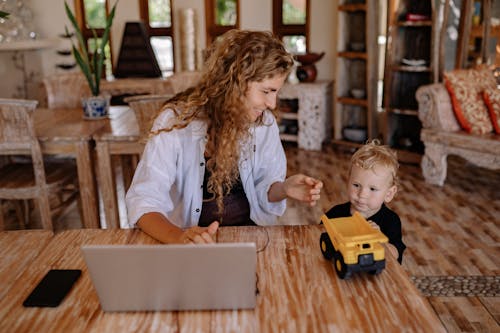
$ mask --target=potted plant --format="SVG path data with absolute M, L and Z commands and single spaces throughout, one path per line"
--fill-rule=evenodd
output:
M 103 71 L 105 56 L 105 48 L 109 40 L 110 31 L 114 17 L 116 8 L 118 2 L 115 3 L 106 19 L 103 35 L 99 41 L 96 33 L 93 28 L 92 31 L 96 41 L 92 51 L 88 48 L 84 39 L 80 28 L 73 13 L 65 0 L 65 7 L 66 13 L 75 31 L 74 31 L 78 41 L 78 49 L 73 43 L 72 48 L 72 53 L 86 80 L 93 96 L 81 99 L 85 118 L 93 119 L 106 117 L 108 114 L 110 99 L 110 95 L 102 95 L 100 89 L 100 84 Z M 69 34 L 66 27 L 66 34 Z

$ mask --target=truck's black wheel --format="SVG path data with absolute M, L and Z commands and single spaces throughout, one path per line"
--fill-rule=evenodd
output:
M 334 265 L 338 276 L 342 279 L 349 279 L 352 274 L 347 265 L 345 264 L 344 259 L 341 253 L 337 251 L 336 251 L 334 255 Z
M 383 268 L 377 268 L 379 269 L 369 271 L 369 273 L 373 275 L 377 275 L 381 273 L 383 270 Z
M 320 245 L 321 251 L 325 259 L 330 260 L 332 259 L 335 251 L 331 241 L 327 233 L 325 232 L 321 234 L 320 239 Z

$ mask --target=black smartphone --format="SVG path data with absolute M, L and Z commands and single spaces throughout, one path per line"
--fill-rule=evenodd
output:
M 81 270 L 63 269 L 51 269 L 43 278 L 33 290 L 23 303 L 23 306 L 28 307 L 57 307 L 68 293 L 81 274 Z

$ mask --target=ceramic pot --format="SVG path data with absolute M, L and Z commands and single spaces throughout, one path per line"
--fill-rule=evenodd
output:
M 97 95 L 99 96 L 94 96 L 82 98 L 83 117 L 89 120 L 106 118 L 108 116 L 111 96 L 107 95 Z
M 314 64 L 310 64 L 308 65 L 302 65 L 297 67 L 296 74 L 297 77 L 300 82 L 314 82 L 317 76 L 317 70 L 315 65 Z
M 296 70 L 296 76 L 300 82 L 315 82 L 317 74 L 317 70 L 315 64 L 318 61 L 324 56 L 325 52 L 321 53 L 309 53 L 301 55 L 295 55 L 295 59 L 301 63 L 301 66 L 298 66 Z

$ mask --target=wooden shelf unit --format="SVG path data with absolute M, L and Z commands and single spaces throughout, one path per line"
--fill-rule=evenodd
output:
M 379 27 L 379 5 L 377 0 L 366 0 L 365 2 L 341 0 L 338 8 L 337 61 L 337 67 L 336 86 L 334 98 L 335 106 L 333 120 L 334 127 L 332 143 L 336 145 L 359 146 L 362 142 L 351 141 L 343 136 L 343 128 L 348 127 L 362 128 L 366 130 L 367 139 L 378 137 L 377 114 L 377 84 L 379 48 L 377 39 Z M 356 99 L 351 92 L 352 88 L 364 91 L 364 96 Z
M 401 161 L 418 162 L 425 147 L 420 139 L 420 131 L 422 126 L 418 117 L 418 104 L 415 98 L 415 92 L 422 85 L 432 83 L 435 78 L 433 59 L 433 44 L 434 0 L 389 0 L 387 4 L 387 29 L 383 101 L 384 114 L 383 119 L 383 132 L 384 142 L 393 148 L 399 151 L 398 155 Z M 417 21 L 408 20 L 407 14 L 419 14 L 424 19 Z M 415 61 L 415 66 L 407 63 L 411 61 Z
M 460 15 L 460 20 L 458 46 L 458 58 L 456 66 L 459 68 L 469 68 L 477 66 L 479 64 L 486 64 L 493 67 L 500 67 L 500 61 L 500 26 L 498 25 L 492 25 L 492 18 L 498 17 L 500 13 L 500 5 L 492 0 L 463 0 Z

